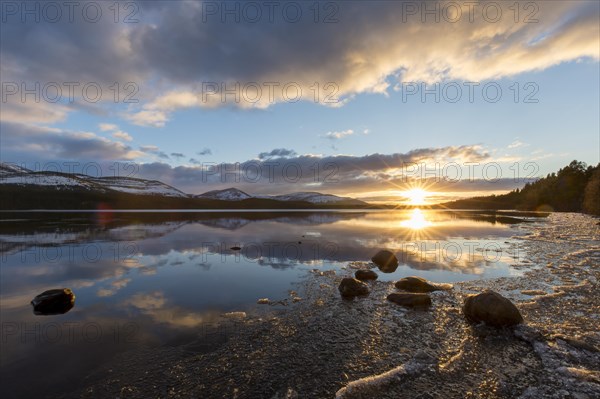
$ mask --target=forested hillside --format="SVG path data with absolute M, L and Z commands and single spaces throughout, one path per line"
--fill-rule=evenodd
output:
M 594 167 L 575 160 L 567 166 L 532 183 L 528 183 L 522 188 L 503 195 L 495 195 L 483 197 L 478 197 L 455 201 L 444 204 L 446 207 L 458 209 L 508 209 L 554 211 L 565 212 L 584 212 L 600 216 L 600 164 Z

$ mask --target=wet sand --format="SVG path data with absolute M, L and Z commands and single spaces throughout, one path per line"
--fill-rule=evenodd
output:
M 83 383 L 86 387 L 64 397 L 110 397 L 133 398 L 164 397 L 241 398 L 386 398 L 594 398 L 600 396 L 600 297 L 599 293 L 600 231 L 597 219 L 577 214 L 553 214 L 543 223 L 522 224 L 519 237 L 529 260 L 523 277 L 479 280 L 455 284 L 453 290 L 432 293 L 433 306 L 427 310 L 407 310 L 385 300 L 386 296 L 396 290 L 391 282 L 369 282 L 372 289 L 368 297 L 351 300 L 341 300 L 337 287 L 341 279 L 354 273 L 351 268 L 335 275 L 311 275 L 295 289 L 303 300 L 286 307 L 257 306 L 257 313 L 240 320 L 231 320 L 226 328 L 200 334 L 197 341 L 180 346 L 124 354 L 91 375 Z M 460 308 L 466 294 L 481 292 L 488 287 L 513 300 L 526 322 L 511 331 L 467 324 Z

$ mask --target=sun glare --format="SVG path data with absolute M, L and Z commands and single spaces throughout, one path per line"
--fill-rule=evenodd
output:
M 428 194 L 427 192 L 422 189 L 418 188 L 417 188 L 406 191 L 403 195 L 408 199 L 410 204 L 413 205 L 423 205 L 425 204 L 425 200 Z
M 426 220 L 425 216 L 420 209 L 414 209 L 411 214 L 410 219 L 406 220 L 401 223 L 402 226 L 417 230 L 422 229 L 430 225 L 430 222 Z

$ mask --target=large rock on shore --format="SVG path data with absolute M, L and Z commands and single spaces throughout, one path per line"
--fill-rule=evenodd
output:
M 343 278 L 338 288 L 340 292 L 343 297 L 353 297 L 362 295 L 366 295 L 370 292 L 368 286 L 364 283 L 356 279 L 352 278 Z
M 377 273 L 371 270 L 357 270 L 355 273 L 355 278 L 359 280 L 376 280 L 378 277 Z
M 377 265 L 380 270 L 385 273 L 391 273 L 397 270 L 398 264 L 398 260 L 395 255 L 391 251 L 387 250 L 381 250 L 375 254 L 370 260 L 376 265 Z
M 523 319 L 517 307 L 508 299 L 496 292 L 488 290 L 476 295 L 469 295 L 464 301 L 463 311 L 467 320 L 475 323 L 484 322 L 489 325 L 497 327 L 504 327 L 513 326 L 522 323 Z
M 71 290 L 67 288 L 63 288 L 61 289 L 54 289 L 45 291 L 34 298 L 31 302 L 33 306 L 34 314 L 39 315 L 54 315 L 66 313 L 73 308 L 75 300 L 75 296 Z
M 402 290 L 410 292 L 420 293 L 424 293 L 436 291 L 441 290 L 448 290 L 452 288 L 452 285 L 448 284 L 441 284 L 431 283 L 424 279 L 420 277 L 411 276 L 403 278 L 395 283 L 395 287 Z
M 431 306 L 431 299 L 428 294 L 416 293 L 392 293 L 387 296 L 387 300 L 406 307 L 427 307 Z

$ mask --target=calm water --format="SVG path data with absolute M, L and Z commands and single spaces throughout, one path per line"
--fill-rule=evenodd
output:
M 387 248 L 396 252 L 401 265 L 392 273 L 380 273 L 380 280 L 396 280 L 407 275 L 418 275 L 439 283 L 520 274 L 511 265 L 518 264 L 524 255 L 510 246 L 522 223 L 538 219 L 529 215 L 489 215 L 473 212 L 416 211 L 281 212 L 41 213 L 0 214 L 1 292 L 0 312 L 2 325 L 1 396 L 51 395 L 72 390 L 82 378 L 120 353 L 164 345 L 181 346 L 198 337 L 203 328 L 221 322 L 226 312 L 252 312 L 259 298 L 284 299 L 312 269 L 339 270 L 352 261 L 367 261 L 378 249 Z M 29 301 L 38 294 L 52 288 L 71 288 L 76 296 L 75 306 L 66 314 L 49 316 L 34 315 Z

